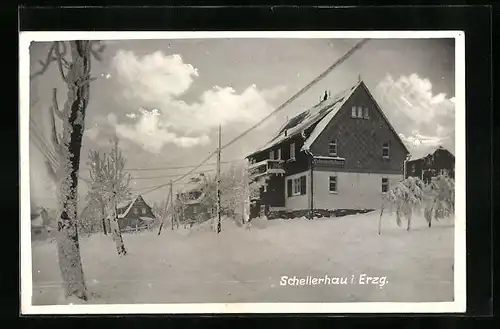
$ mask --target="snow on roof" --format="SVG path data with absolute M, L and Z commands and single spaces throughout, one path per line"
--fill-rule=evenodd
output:
M 138 196 L 132 200 L 126 201 L 128 204 L 128 205 L 124 202 L 120 204 L 124 204 L 124 206 L 122 207 L 118 206 L 118 208 L 122 208 L 127 207 L 125 211 L 117 216 L 119 218 L 124 218 L 128 213 L 132 207 L 133 205 L 140 196 Z
M 270 148 L 280 143 L 301 133 L 320 121 L 319 126 L 325 120 L 324 127 L 335 116 L 345 102 L 351 95 L 354 90 L 360 85 L 361 81 L 360 80 L 357 84 L 342 92 L 319 103 L 313 107 L 299 114 L 287 121 L 287 123 L 279 130 L 278 134 L 265 145 L 250 155 L 252 155 Z M 315 139 L 320 132 L 316 127 L 310 137 L 306 140 L 306 144 L 311 138 Z M 325 128 L 323 127 L 321 131 Z
M 146 221 L 154 221 L 154 219 L 150 217 L 139 217 L 141 220 Z

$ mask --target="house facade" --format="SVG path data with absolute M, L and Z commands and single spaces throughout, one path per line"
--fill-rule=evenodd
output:
M 191 178 L 184 188 L 179 190 L 176 194 L 175 202 L 177 210 L 176 215 L 178 216 L 177 220 L 182 223 L 199 223 L 208 220 L 213 214 L 213 208 L 211 202 L 205 193 L 208 186 L 208 180 L 202 172 L 200 175 Z
M 125 232 L 129 230 L 141 229 L 149 227 L 155 222 L 155 217 L 151 208 L 144 200 L 139 194 L 135 199 L 123 202 L 119 204 L 117 208 L 118 218 L 118 222 L 120 229 Z
M 428 150 L 425 156 L 416 156 L 415 159 L 408 160 L 406 167 L 406 177 L 418 177 L 425 181 L 423 182 L 429 183 L 432 178 L 441 175 L 445 175 L 454 178 L 455 168 L 455 155 L 442 146 L 438 146 L 438 147 Z
M 315 214 L 329 215 L 354 211 L 367 211 L 380 207 L 382 196 L 391 185 L 403 179 L 404 164 L 409 152 L 364 83 L 360 80 L 356 85 L 336 96 L 327 98 L 312 108 L 290 119 L 272 140 L 267 145 L 248 156 L 251 180 L 263 179 L 266 183 L 261 189 L 259 196 L 251 200 L 250 216 L 255 217 L 259 215 L 274 216 L 305 216 Z

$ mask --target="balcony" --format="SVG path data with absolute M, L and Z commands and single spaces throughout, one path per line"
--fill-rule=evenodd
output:
M 249 165 L 249 170 L 253 178 L 265 175 L 276 174 L 285 174 L 284 165 L 283 167 L 284 161 L 282 160 L 274 160 L 268 159 L 263 161 Z

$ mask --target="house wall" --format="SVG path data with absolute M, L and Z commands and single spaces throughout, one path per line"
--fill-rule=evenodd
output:
M 285 207 L 285 180 L 283 175 L 272 174 L 269 178 L 266 183 L 267 185 L 265 189 L 262 186 L 261 191 L 261 202 L 272 207 Z
M 347 172 L 393 174 L 403 174 L 403 166 L 407 151 L 397 135 L 393 132 L 381 113 L 376 103 L 370 96 L 362 84 L 350 97 L 311 146 L 311 152 L 317 156 L 329 156 L 329 143 L 332 138 L 337 139 L 337 156 L 345 159 L 343 171 Z M 351 118 L 351 112 L 352 106 L 360 106 L 367 107 L 369 112 L 369 118 Z M 382 147 L 385 142 L 390 144 L 390 158 L 386 159 L 382 157 Z
M 310 183 L 311 175 L 310 171 L 305 171 L 300 173 L 292 175 L 286 176 L 284 184 L 285 184 L 285 206 L 287 211 L 310 209 L 310 197 L 311 189 Z M 288 197 L 288 185 L 287 183 L 288 179 L 292 179 L 301 177 L 302 176 L 306 176 L 306 191 L 305 195 L 300 195 L 292 196 Z
M 454 178 L 455 162 L 455 158 L 449 151 L 445 150 L 437 150 L 435 153 L 424 158 L 413 160 L 407 162 L 407 176 L 418 177 L 422 179 L 429 180 L 430 178 L 438 175 L 441 169 L 447 170 L 450 177 Z
M 124 229 L 128 226 L 135 227 L 139 217 L 146 217 L 155 218 L 155 217 L 150 206 L 146 204 L 146 203 L 142 198 L 138 198 L 125 217 L 118 220 L 120 229 Z M 145 215 L 142 211 L 142 209 L 145 209 Z M 137 213 L 133 210 L 136 209 Z M 142 225 L 139 222 L 138 225 Z
M 313 171 L 314 209 L 320 209 L 330 210 L 341 209 L 354 209 L 358 210 L 367 209 L 376 209 L 380 208 L 382 200 L 382 177 L 387 177 L 389 180 L 389 188 L 403 179 L 403 174 L 384 174 L 358 173 L 338 171 Z M 337 193 L 329 193 L 329 177 L 337 175 Z

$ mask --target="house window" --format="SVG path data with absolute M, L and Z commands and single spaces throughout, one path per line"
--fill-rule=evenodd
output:
M 332 156 L 337 156 L 337 141 L 336 139 L 332 139 L 329 144 L 329 155 Z
M 369 119 L 369 115 L 368 108 L 366 107 L 364 108 L 363 109 L 363 118 L 365 119 Z
M 142 208 L 142 214 L 146 214 L 146 208 Z
M 287 195 L 288 197 L 300 195 L 305 195 L 307 187 L 306 186 L 306 176 L 301 176 L 301 177 L 290 179 L 287 180 Z
M 329 179 L 329 192 L 332 193 L 337 193 L 338 191 L 337 180 L 337 176 L 330 176 Z
M 382 154 L 383 158 L 389 158 L 389 143 L 384 143 L 382 149 Z
M 274 152 L 272 149 L 269 153 L 269 159 L 272 160 L 274 159 Z
M 357 116 L 357 108 L 356 106 L 352 106 L 352 111 L 351 116 L 352 118 L 356 118 Z
M 196 214 L 197 213 L 197 209 L 196 205 L 193 205 L 193 213 Z
M 282 155 L 281 154 L 281 148 L 278 148 L 277 151 L 277 157 L 276 158 L 277 160 L 281 160 Z
M 293 180 L 293 195 L 299 195 L 301 194 L 300 187 L 300 178 L 297 178 Z
M 357 106 L 357 116 L 358 118 L 362 118 L 363 116 L 363 107 L 359 106 L 358 108 Z
M 290 159 L 295 159 L 295 143 L 291 143 L 290 146 Z
M 382 180 L 382 185 L 381 190 L 382 188 L 382 193 L 387 193 L 389 189 L 389 179 L 387 177 L 383 177 Z
M 139 213 L 138 208 L 134 208 L 133 211 L 134 214 L 138 214 Z

